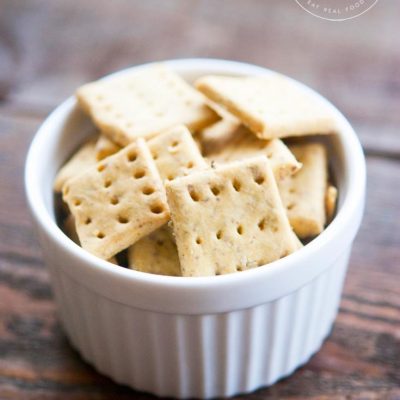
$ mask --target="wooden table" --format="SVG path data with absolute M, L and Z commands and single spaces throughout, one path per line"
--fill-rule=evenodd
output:
M 48 277 L 25 204 L 22 175 L 27 147 L 39 125 L 50 111 L 80 84 L 114 70 L 151 60 L 198 56 L 242 60 L 266 66 L 294 77 L 315 88 L 330 99 L 350 118 L 359 134 L 367 156 L 368 168 L 368 195 L 366 212 L 361 231 L 356 240 L 339 314 L 332 334 L 317 355 L 291 377 L 245 398 L 258 399 L 400 399 L 400 24 L 400 8 L 397 0 L 381 0 L 375 8 L 355 20 L 334 24 L 306 14 L 293 0 L 260 1 L 246 0 L 124 0 L 104 1 L 0 0 L 0 399 L 122 399 L 151 397 L 114 384 L 84 363 L 69 345 L 59 325 Z

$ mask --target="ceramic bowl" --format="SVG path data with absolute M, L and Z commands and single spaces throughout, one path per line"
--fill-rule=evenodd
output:
M 325 139 L 329 149 L 332 167 L 339 191 L 338 211 L 333 221 L 319 236 L 295 253 L 268 265 L 238 273 L 213 277 L 187 278 L 152 275 L 116 266 L 100 259 L 83 250 L 69 239 L 56 224 L 52 186 L 56 172 L 75 148 L 91 131 L 91 123 L 79 109 L 74 98 L 69 98 L 50 115 L 39 129 L 31 145 L 26 161 L 25 182 L 28 202 L 36 225 L 45 260 L 49 270 L 60 318 L 71 343 L 88 363 L 117 382 L 161 396 L 209 398 L 230 396 L 253 391 L 289 375 L 308 360 L 319 348 L 331 330 L 338 308 L 352 244 L 359 227 L 364 207 L 366 167 L 361 145 L 352 127 L 342 114 L 324 98 L 302 84 L 294 82 L 330 108 L 337 121 L 338 133 Z M 206 74 L 256 75 L 272 73 L 266 69 L 252 65 L 224 60 L 202 59 L 184 59 L 165 62 L 189 81 Z M 138 66 L 119 72 L 123 74 L 144 66 Z

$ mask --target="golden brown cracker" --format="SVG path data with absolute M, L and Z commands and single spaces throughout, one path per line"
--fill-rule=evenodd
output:
M 156 274 L 174 276 L 181 276 L 179 259 L 175 242 L 173 235 L 169 227 L 167 223 L 164 226 L 158 229 L 149 235 L 140 240 L 128 249 L 128 257 L 129 267 L 138 271 Z
M 177 74 L 161 65 L 156 65 L 87 84 L 79 88 L 76 94 L 80 105 L 92 118 L 96 126 L 113 141 L 121 146 L 125 146 L 139 137 L 150 138 L 163 131 L 178 124 L 186 124 L 190 130 L 200 130 L 212 123 L 219 118 L 215 112 L 208 107 L 203 96 L 194 89 Z
M 97 139 L 93 138 L 84 143 L 72 156 L 60 169 L 57 174 L 54 183 L 53 187 L 56 192 L 61 192 L 63 185 L 70 179 L 78 175 L 90 167 L 96 164 L 96 152 L 95 147 Z
M 167 183 L 167 195 L 183 276 L 204 276 L 224 274 L 256 267 L 266 264 L 289 254 L 297 248 L 290 225 L 281 201 L 272 170 L 266 157 L 258 157 L 223 165 L 216 168 L 194 173 Z
M 264 140 L 259 139 L 252 134 L 246 127 L 241 126 L 232 137 L 222 150 L 209 156 L 211 160 L 221 163 L 239 160 L 260 155 L 265 155 L 270 161 L 276 179 L 279 180 L 298 171 L 301 167 L 301 163 L 299 163 L 289 149 L 280 139 Z
M 336 129 L 333 117 L 327 107 L 305 90 L 299 87 L 288 79 L 276 74 L 263 76 L 252 77 L 205 76 L 196 81 L 196 87 L 213 101 L 223 106 L 256 134 L 259 138 L 269 139 L 303 135 L 331 133 Z
M 328 172 L 327 169 L 327 153 L 323 144 L 317 143 L 304 143 L 290 146 L 290 149 L 299 161 L 303 164 L 301 169 L 295 174 L 284 179 L 279 182 L 279 188 L 282 200 L 286 208 L 289 219 L 295 233 L 301 238 L 311 237 L 319 234 L 323 229 L 326 221 L 325 208 L 325 195 L 327 187 Z
M 63 196 L 76 220 L 76 229 L 83 248 L 103 259 L 109 259 L 113 256 L 164 224 L 169 218 L 169 211 L 166 201 L 164 187 L 148 148 L 143 139 L 139 139 L 114 155 L 107 158 L 75 178 L 69 180 L 63 188 Z

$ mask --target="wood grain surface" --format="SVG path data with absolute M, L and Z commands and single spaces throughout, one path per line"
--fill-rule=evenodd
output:
M 48 276 L 25 203 L 22 177 L 24 160 L 28 146 L 37 128 L 49 112 L 81 83 L 118 69 L 148 61 L 184 57 L 213 57 L 241 60 L 269 67 L 303 81 L 331 99 L 352 121 L 362 141 L 368 161 L 368 194 L 365 218 L 355 243 L 340 309 L 332 334 L 318 353 L 292 376 L 267 389 L 260 390 L 245 397 L 249 399 L 400 399 L 400 23 L 400 7 L 397 0 L 380 0 L 372 10 L 356 19 L 341 23 L 324 21 L 307 14 L 292 0 L 96 0 L 74 1 L 50 0 L 0 0 L 0 399 L 135 399 L 152 397 L 115 384 L 86 365 L 70 346 L 58 322 Z

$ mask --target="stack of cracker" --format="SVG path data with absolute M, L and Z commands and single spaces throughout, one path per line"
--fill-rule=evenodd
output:
M 69 212 L 64 224 L 65 233 L 86 250 L 103 259 L 118 265 L 121 253 L 125 253 L 128 267 L 142 272 L 174 276 L 213 276 L 255 268 L 287 256 L 302 247 L 302 241 L 317 236 L 334 216 L 337 190 L 330 182 L 328 170 L 328 155 L 324 144 L 311 135 L 332 133 L 335 129 L 332 117 L 311 95 L 281 76 L 249 77 L 206 76 L 197 80 L 194 87 L 163 66 L 151 66 L 115 77 L 87 84 L 77 90 L 78 103 L 91 119 L 97 132 L 73 154 L 56 176 L 54 188 L 68 206 Z M 285 143 L 286 138 L 297 136 L 295 143 Z

